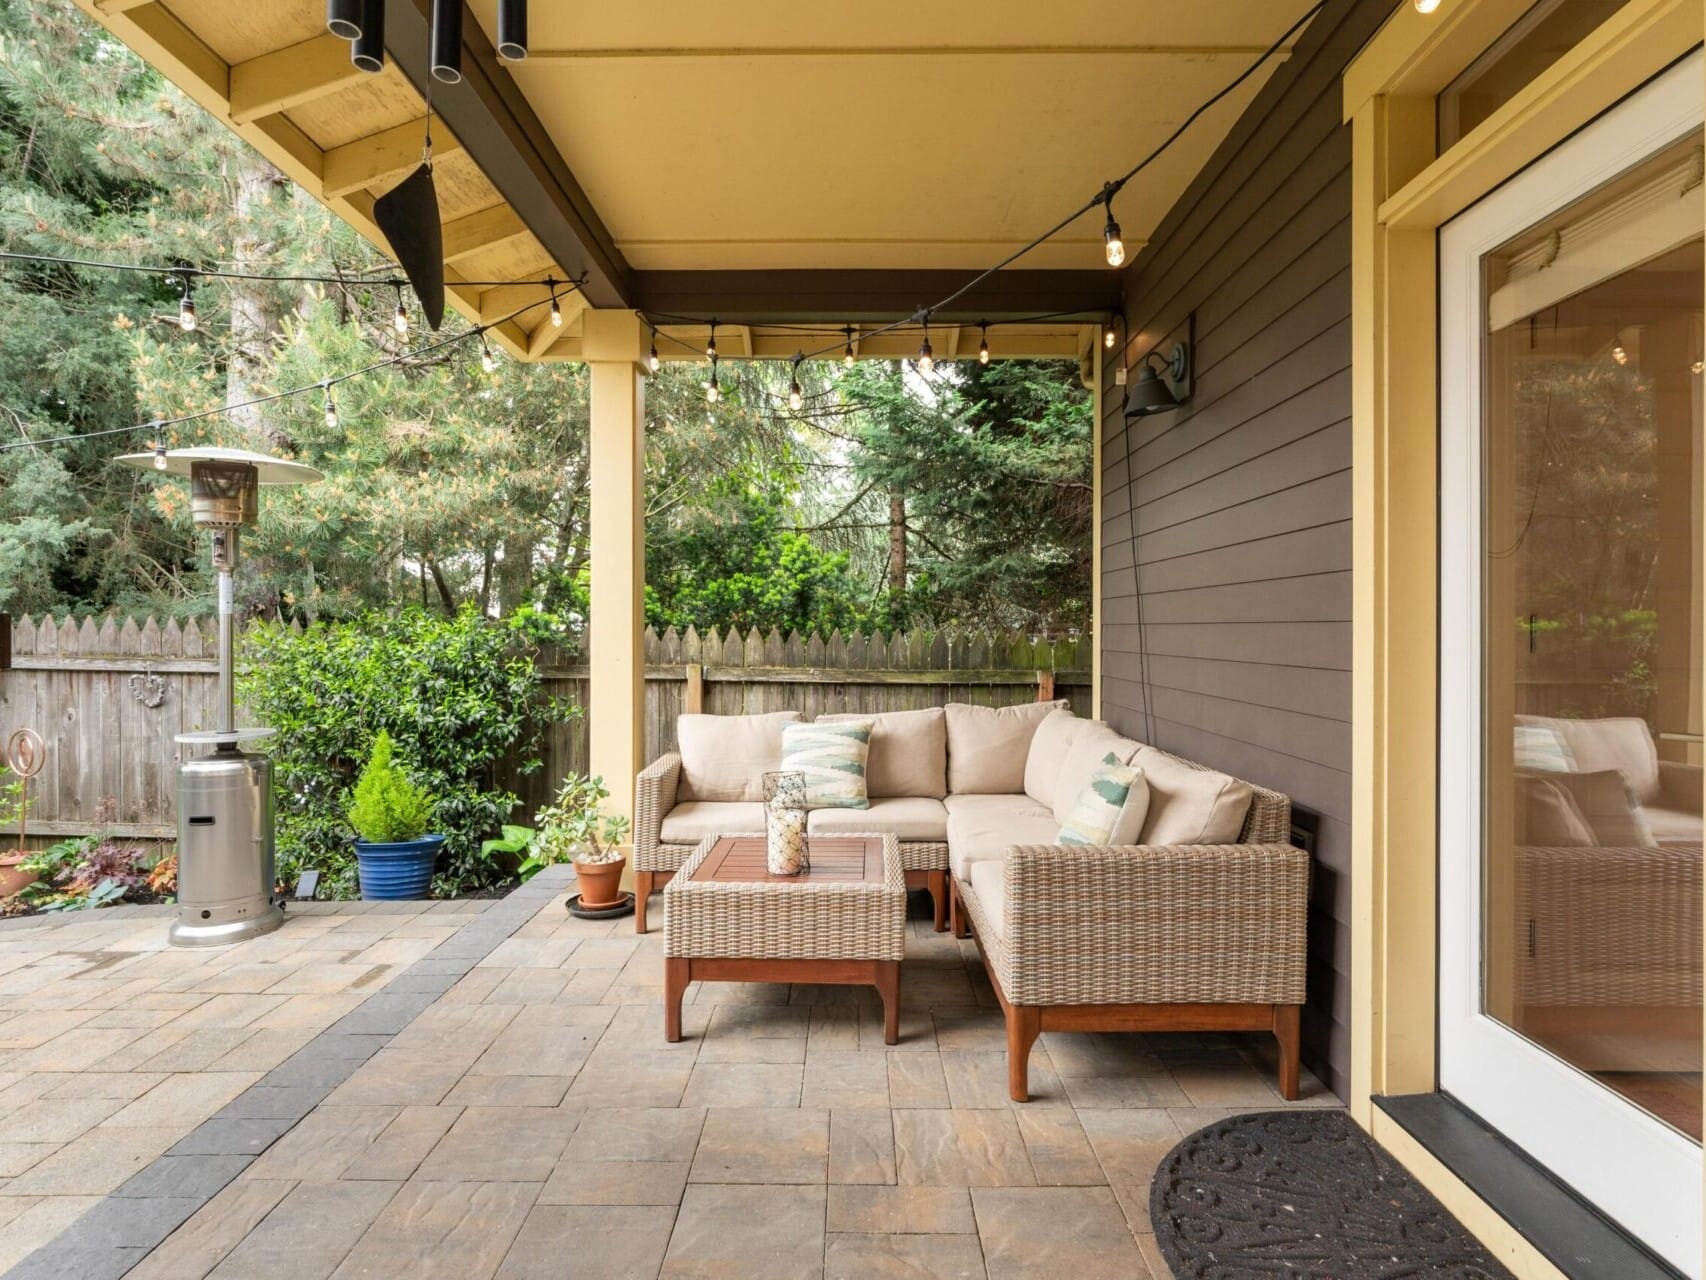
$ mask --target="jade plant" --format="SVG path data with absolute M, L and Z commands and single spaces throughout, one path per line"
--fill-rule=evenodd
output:
M 597 864 L 619 861 L 623 855 L 619 846 L 629 830 L 628 818 L 602 813 L 602 803 L 609 795 L 600 778 L 571 773 L 564 780 L 553 802 L 540 810 L 536 816 L 538 827 L 528 858 L 521 868 L 523 879 L 547 865 L 568 860 Z
M 425 788 L 412 781 L 394 757 L 394 746 L 388 733 L 382 731 L 374 742 L 369 759 L 354 788 L 347 818 L 360 840 L 369 843 L 393 843 L 414 840 L 427 833 L 431 825 L 435 799 Z

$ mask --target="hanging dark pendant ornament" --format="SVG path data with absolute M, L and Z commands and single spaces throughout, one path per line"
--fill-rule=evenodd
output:
M 362 0 L 327 0 L 326 26 L 330 33 L 347 40 L 355 40 L 362 34 L 361 12 Z
M 514 61 L 524 60 L 528 53 L 528 27 L 527 0 L 498 0 L 496 52 L 505 60 Z
M 433 332 L 439 330 L 444 315 L 445 296 L 441 221 L 431 165 L 423 163 L 411 176 L 374 202 L 374 218 L 416 295 L 423 314 Z
M 385 65 L 384 32 L 385 0 L 360 0 L 362 33 L 353 41 L 351 49 L 351 62 L 363 72 L 377 73 L 383 70 Z
M 433 0 L 430 33 L 430 68 L 432 77 L 444 83 L 455 84 L 462 80 L 461 62 L 463 5 L 462 0 Z

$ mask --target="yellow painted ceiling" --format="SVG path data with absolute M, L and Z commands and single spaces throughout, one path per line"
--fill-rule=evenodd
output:
M 1125 0 L 984 0 L 924 6 L 893 0 L 854 4 L 761 0 L 685 5 L 650 0 L 638 4 L 532 4 L 531 57 L 509 69 L 630 263 L 637 269 L 749 269 L 791 267 L 981 267 L 1050 226 L 1136 160 L 1236 75 L 1308 7 L 1309 0 L 1201 0 L 1185 5 Z M 1122 193 L 1115 208 L 1132 252 L 1158 223 L 1269 75 L 1277 60 L 1194 126 L 1179 145 Z M 1033 267 L 1093 267 L 1102 261 L 1100 216 L 1092 213 L 1018 265 Z M 497 0 L 475 0 L 473 10 L 491 34 Z

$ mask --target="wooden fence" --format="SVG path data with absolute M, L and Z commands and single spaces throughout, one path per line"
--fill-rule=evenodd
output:
M 54 837 L 92 830 L 97 805 L 110 800 L 117 832 L 136 837 L 167 837 L 173 830 L 173 769 L 183 750 L 172 740 L 177 733 L 212 727 L 216 712 L 215 638 L 212 623 L 122 619 L 22 619 L 12 626 L 11 669 L 0 668 L 0 742 L 21 726 L 34 728 L 47 741 L 47 764 L 32 788 L 30 834 Z M 675 717 L 688 709 L 722 714 L 797 709 L 808 717 L 827 712 L 915 709 L 955 701 L 1002 705 L 1053 697 L 1068 698 L 1079 715 L 1090 712 L 1090 643 L 1087 639 L 1037 640 L 1029 637 L 934 633 L 831 637 L 670 631 L 646 633 L 645 735 L 647 759 L 675 746 Z M 587 724 L 583 715 L 549 725 L 542 769 L 528 778 L 508 778 L 530 814 L 566 772 L 587 767 Z M 584 661 L 548 653 L 539 657 L 546 693 L 584 708 L 593 671 Z

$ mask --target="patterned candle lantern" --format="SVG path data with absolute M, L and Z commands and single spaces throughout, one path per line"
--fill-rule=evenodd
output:
M 809 867 L 806 836 L 807 815 L 806 794 L 806 776 L 802 771 L 768 772 L 763 777 L 765 803 L 767 869 L 773 875 L 796 875 L 804 873 Z

